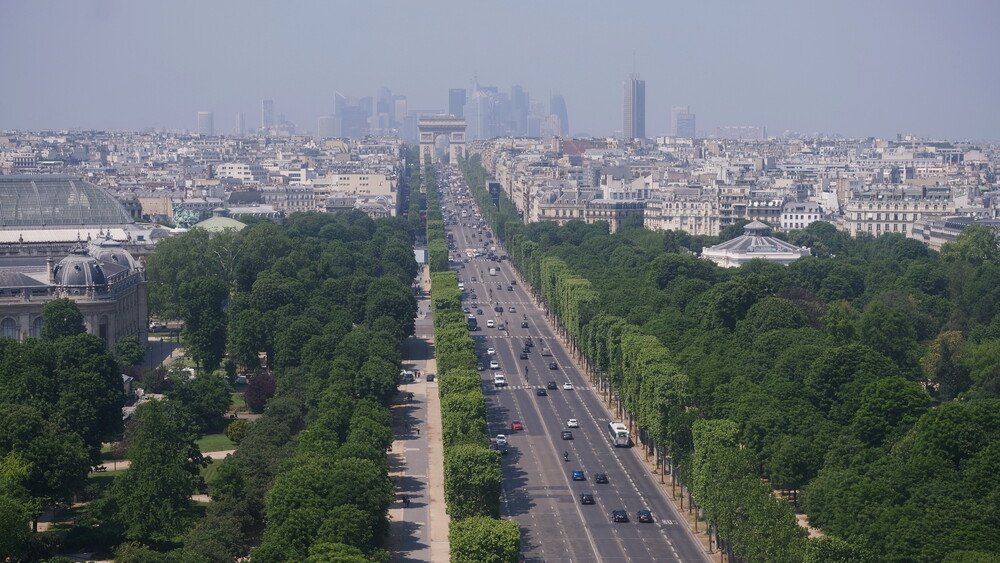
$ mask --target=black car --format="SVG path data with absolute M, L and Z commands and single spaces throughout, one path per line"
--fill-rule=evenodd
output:
M 548 367 L 549 367 L 550 370 L 557 370 L 558 368 L 558 366 L 556 362 L 551 362 Z
M 602 484 L 606 484 L 609 482 L 606 473 L 596 473 L 594 477 L 596 483 Z
M 557 389 L 557 385 L 555 381 L 551 381 L 547 382 L 546 387 L 553 390 Z
M 435 374 L 433 373 L 430 373 L 426 374 L 425 379 L 427 382 L 431 382 L 435 381 Z
M 502 313 L 503 311 L 503 307 L 501 306 L 497 306 L 493 308 L 495 312 Z
M 539 387 L 536 391 L 536 395 L 539 396 L 547 396 L 547 392 L 545 388 Z
M 524 346 L 522 350 L 522 353 L 526 354 L 530 353 L 530 347 L 526 346 Z
M 584 493 L 580 495 L 580 503 L 586 505 L 595 504 L 594 495 L 589 493 Z
M 507 286 L 507 291 L 513 291 L 513 290 L 512 286 Z
M 565 430 L 561 432 L 561 439 L 566 440 L 572 440 L 573 438 L 572 432 L 567 430 Z
M 528 354 L 523 352 L 521 354 L 520 352 L 519 358 L 522 360 L 527 360 L 528 358 Z
M 614 510 L 611 514 L 612 520 L 617 523 L 622 522 L 629 522 L 629 519 L 625 510 Z
M 528 328 L 529 326 L 528 322 L 527 321 L 523 321 L 521 324 L 521 328 Z
M 477 309 L 476 312 L 477 315 L 481 315 L 483 314 L 483 310 L 481 309 Z
M 533 341 L 530 337 L 525 341 L 525 346 L 529 347 L 533 347 L 534 346 Z
M 639 510 L 637 513 L 637 521 L 644 523 L 653 523 L 653 518 L 649 510 Z

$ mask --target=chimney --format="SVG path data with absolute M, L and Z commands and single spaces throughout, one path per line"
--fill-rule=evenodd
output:
M 55 284 L 55 276 L 53 260 L 51 256 L 47 256 L 46 261 L 48 274 L 48 278 L 49 284 Z

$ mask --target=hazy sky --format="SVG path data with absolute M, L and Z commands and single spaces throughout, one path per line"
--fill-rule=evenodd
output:
M 714 133 L 722 125 L 764 125 L 771 135 L 787 130 L 887 137 L 900 133 L 957 140 L 1000 140 L 1000 0 L 689 0 L 685 2 L 605 0 L 293 1 L 139 0 L 0 0 L 0 130 L 56 128 L 195 128 L 197 111 L 214 111 L 216 132 L 233 132 L 236 112 L 245 112 L 248 129 L 260 124 L 260 99 L 275 99 L 276 110 L 303 130 L 314 131 L 317 116 L 333 112 L 334 91 L 356 96 L 374 95 L 381 85 L 408 96 L 409 108 L 447 108 L 448 88 L 469 87 L 475 74 L 482 85 L 496 85 L 504 92 L 516 83 L 547 104 L 550 91 L 565 95 L 572 131 L 603 135 L 622 129 L 622 84 L 634 65 L 646 84 L 648 136 L 668 134 L 670 106 L 688 104 L 697 116 L 698 132 Z

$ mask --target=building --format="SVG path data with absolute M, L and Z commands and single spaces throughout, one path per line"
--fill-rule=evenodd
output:
M 274 100 L 266 99 L 261 102 L 261 129 L 272 129 L 275 125 L 275 109 Z
M 691 139 L 696 138 L 696 125 L 695 114 L 688 112 L 682 113 L 677 116 L 675 136 L 680 138 Z
M 679 136 L 678 131 L 679 131 L 678 124 L 679 116 L 685 114 L 690 114 L 690 106 L 672 106 L 670 114 L 670 134 L 674 136 Z
M 564 98 L 561 94 L 553 94 L 550 98 L 550 115 L 554 115 L 558 118 L 560 134 L 566 136 L 570 135 L 569 122 L 567 108 Z
M 197 131 L 199 135 L 208 136 L 214 136 L 214 114 L 211 112 L 198 112 L 197 117 L 197 125 L 198 123 Z
M 466 103 L 467 93 L 464 88 L 449 89 L 449 98 L 448 113 L 455 116 L 460 117 L 464 116 L 464 108 Z
M 337 129 L 337 118 L 332 115 L 326 115 L 318 117 L 317 125 L 316 138 L 323 139 L 339 137 Z
M 783 231 L 804 229 L 814 222 L 825 219 L 821 206 L 815 202 L 789 202 L 785 204 L 781 215 L 780 224 Z
M 874 236 L 892 232 L 907 235 L 918 220 L 934 220 L 956 215 L 956 206 L 950 187 L 933 187 L 899 186 L 851 193 L 844 206 L 843 228 L 854 237 L 864 233 Z
M 244 113 L 240 112 L 236 114 L 236 123 L 234 131 L 236 135 L 241 137 L 245 136 L 246 132 L 245 118 Z
M 721 267 L 738 267 L 747 262 L 757 259 L 762 259 L 786 265 L 797 260 L 802 257 L 812 255 L 808 247 L 798 247 L 784 241 L 770 237 L 770 228 L 765 224 L 755 221 L 745 225 L 743 235 L 703 250 L 702 257 L 710 260 Z
M 623 125 L 624 139 L 645 139 L 645 81 L 640 79 L 634 72 L 624 84 L 624 120 Z

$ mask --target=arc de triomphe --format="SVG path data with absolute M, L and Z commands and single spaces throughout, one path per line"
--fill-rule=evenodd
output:
M 436 138 L 440 135 L 447 135 L 449 146 L 449 156 L 450 162 L 455 163 L 461 158 L 465 158 L 466 154 L 466 122 L 464 118 L 450 115 L 421 116 L 418 123 L 420 152 L 422 162 L 428 154 L 433 162 L 437 160 L 434 148 Z

